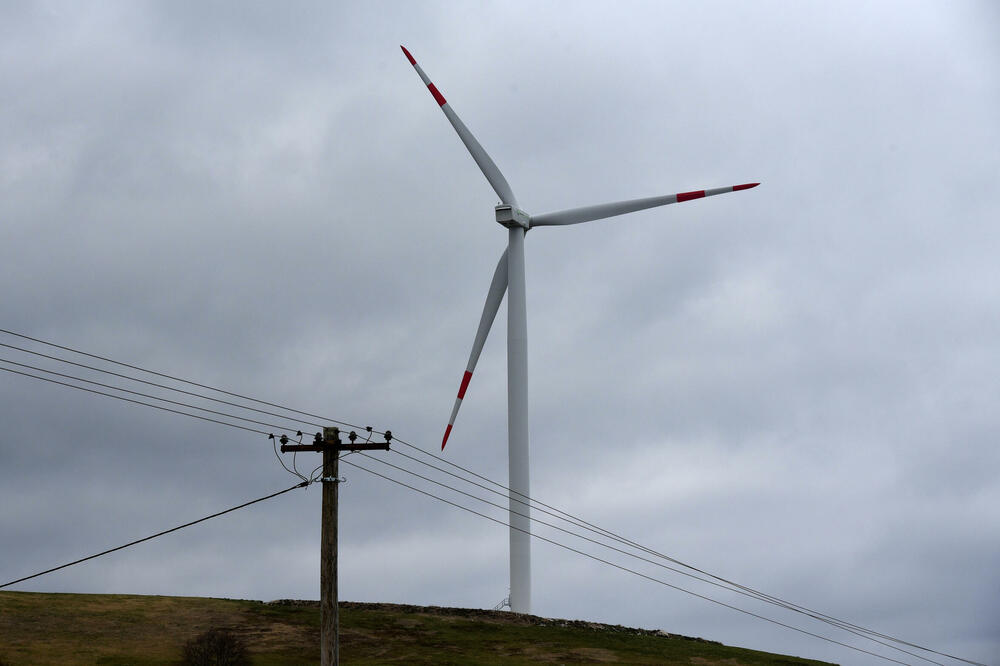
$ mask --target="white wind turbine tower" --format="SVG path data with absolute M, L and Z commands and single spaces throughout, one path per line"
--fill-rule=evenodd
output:
M 508 229 L 508 246 L 500 258 L 492 279 L 471 353 L 441 445 L 443 451 L 480 354 L 505 292 L 508 296 L 507 358 L 508 366 L 509 523 L 510 527 L 510 607 L 513 612 L 529 613 L 531 605 L 530 564 L 530 508 L 528 425 L 527 337 L 524 249 L 525 234 L 531 227 L 569 225 L 606 218 L 654 207 L 752 188 L 760 183 L 753 183 L 588 206 L 532 216 L 520 209 L 510 186 L 494 162 L 456 114 L 407 49 L 400 47 L 502 201 L 495 207 L 496 221 Z

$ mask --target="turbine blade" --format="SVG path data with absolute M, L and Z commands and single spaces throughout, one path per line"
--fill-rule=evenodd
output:
M 507 250 L 505 250 L 498 263 L 489 289 L 470 356 L 446 430 L 442 441 L 441 448 L 443 450 L 449 437 L 463 399 L 487 337 L 507 288 L 508 274 Z
M 662 196 L 595 205 L 532 216 L 530 222 L 530 227 L 574 224 L 616 216 L 649 208 L 687 201 L 756 187 L 760 183 L 749 183 L 734 186 L 687 192 Z
M 401 46 L 402 50 L 443 111 L 483 173 L 504 204 L 508 204 L 517 207 L 517 202 L 510 186 L 499 169 L 485 150 L 453 110 L 410 53 L 405 47 Z

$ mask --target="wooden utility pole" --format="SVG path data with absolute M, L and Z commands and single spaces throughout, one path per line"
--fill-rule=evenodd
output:
M 358 435 L 352 431 L 349 435 L 350 442 L 346 445 L 341 442 L 339 429 L 334 427 L 324 427 L 323 434 L 316 433 L 314 445 L 289 445 L 283 441 L 280 451 L 317 451 L 323 454 L 321 534 L 320 591 L 321 626 L 321 666 L 339 666 L 339 616 L 338 593 L 338 511 L 339 455 L 343 451 L 390 450 L 391 431 L 385 433 L 385 443 L 354 443 Z
M 339 450 L 333 446 L 340 443 L 335 429 L 332 429 L 334 442 L 330 442 L 328 429 L 324 428 L 323 467 L 322 493 L 320 587 L 321 623 L 321 666 L 339 665 L 339 616 L 338 593 L 338 492 Z

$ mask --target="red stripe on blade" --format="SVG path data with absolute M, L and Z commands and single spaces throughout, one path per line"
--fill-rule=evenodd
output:
M 677 194 L 677 202 L 682 202 L 686 201 L 705 197 L 705 190 L 695 191 L 681 193 Z
M 410 53 L 405 47 L 401 45 L 401 48 L 404 53 L 408 59 L 411 65 L 416 65 L 416 61 Z
M 433 83 L 429 83 L 428 87 L 431 93 L 440 106 L 446 105 L 446 100 Z
M 441 447 L 442 451 L 445 447 L 446 443 L 448 439 L 453 426 L 449 424 L 446 429 L 442 442 Z
M 466 371 L 463 377 L 457 397 L 460 399 L 463 399 L 468 386 L 471 379 L 472 373 L 468 371 Z
M 739 191 L 753 188 L 759 185 L 761 183 L 750 183 L 744 184 L 734 186 L 732 191 Z

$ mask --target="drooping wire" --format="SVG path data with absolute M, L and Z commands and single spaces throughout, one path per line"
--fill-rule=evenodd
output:
M 848 632 L 895 649 L 900 648 L 870 637 L 869 635 L 896 641 L 914 648 L 934 651 L 902 641 L 791 603 L 723 578 L 663 554 L 557 509 L 546 510 L 549 505 L 518 493 L 513 493 L 527 499 L 532 509 L 621 544 L 634 548 L 653 556 L 689 569 L 715 580 L 710 580 L 636 555 L 515 511 L 512 512 L 539 523 L 606 547 L 694 579 L 796 612 L 843 629 Z M 397 450 L 392 451 L 398 455 L 502 497 L 510 497 L 499 491 Z M 405 469 L 397 466 L 397 469 L 500 508 L 506 508 Z M 372 459 L 387 464 L 380 459 L 368 456 Z M 923 656 L 907 653 L 926 660 Z
M 504 490 L 512 497 L 523 498 L 524 503 L 541 512 L 600 535 L 709 577 L 724 584 L 742 590 L 748 595 L 760 600 L 838 627 L 851 633 L 861 632 L 870 640 L 885 645 L 879 638 L 933 654 L 973 664 L 977 663 L 864 627 L 779 598 L 711 573 L 633 541 L 567 512 L 523 494 L 473 471 L 399 438 L 394 436 L 394 440 L 431 458 Z M 393 449 L 394 453 L 488 491 L 503 495 L 474 481 L 427 462 Z
M 300 475 L 297 469 L 296 463 L 297 461 L 297 451 L 293 451 L 292 460 L 292 469 L 294 470 L 295 474 Z M 297 444 L 301 445 L 303 435 L 301 431 L 297 431 L 296 436 L 298 437 Z
M 28 349 L 0 342 L 0 346 L 24 353 L 93 371 L 125 379 L 139 383 L 174 392 L 267 415 L 282 418 L 292 418 L 287 415 L 260 409 L 255 407 L 221 399 L 200 393 L 182 389 L 116 372 Z M 299 422 L 314 426 L 322 427 L 323 424 L 299 419 L 295 419 Z M 21 365 L 26 365 L 12 361 L 6 362 Z M 32 366 L 24 366 L 37 369 Z
M 540 540 L 642 578 L 744 614 L 812 637 L 891 662 L 905 665 L 905 662 L 827 637 L 733 605 L 698 593 L 601 558 L 589 553 L 512 525 L 506 522 L 418 488 L 350 461 L 344 461 L 344 463 L 408 489 L 507 527 L 521 532 Z M 976 666 L 987 666 L 980 664 Z
M 364 457 L 423 480 L 491 506 L 524 518 L 536 523 L 635 559 L 722 589 L 760 601 L 773 602 L 740 588 L 727 585 L 702 577 L 594 539 L 573 531 L 472 494 L 370 455 L 362 453 Z M 939 666 L 945 665 L 920 655 L 908 651 L 887 642 L 874 638 L 863 631 L 853 629 L 812 614 L 804 613 L 809 617 L 838 628 L 857 636 Z M 779 603 L 775 605 L 794 611 L 795 609 Z
M 131 390 L 79 377 L 5 359 L 0 357 L 0 362 L 6 363 L 48 374 L 129 394 L 160 401 L 165 403 L 184 407 L 216 415 L 283 430 L 295 430 L 294 426 L 274 424 L 239 415 L 210 409 L 154 395 Z
M 265 410 L 249 405 L 232 402 L 199 393 L 181 389 L 96 367 L 4 343 L 0 343 L 4 347 L 103 373 L 112 375 L 164 389 L 268 415 L 284 418 L 312 426 L 319 427 L 332 423 L 360 430 L 360 426 L 341 420 L 296 409 L 265 400 L 222 389 L 113 359 L 6 329 L 0 328 L 0 332 L 20 338 L 141 372 L 212 391 L 232 397 L 283 410 L 289 413 L 320 420 L 322 423 Z M 385 431 L 374 429 L 370 426 L 366 426 L 369 436 L 373 433 L 384 435 Z
M 289 473 L 305 481 L 308 479 L 296 470 L 294 466 L 294 455 L 293 458 L 293 468 L 289 469 L 284 463 L 277 449 L 277 443 L 278 439 L 272 433 L 267 436 L 271 440 L 274 453 L 280 465 Z M 280 439 L 283 445 L 287 440 L 287 435 L 282 435 Z
M 471 470 L 456 464 L 397 437 L 396 441 L 425 455 L 504 490 L 511 496 L 517 495 L 523 498 L 528 505 L 535 505 L 535 509 L 574 525 L 692 570 L 724 583 L 743 590 L 751 596 L 828 623 L 849 631 L 853 629 L 918 649 L 963 661 L 969 661 L 883 634 L 856 625 L 780 599 L 707 572 L 658 552 L 556 508 L 522 494 Z M 0 332 L 136 370 L 235 397 L 310 417 L 355 428 L 359 427 L 347 422 L 310 413 L 154 371 L 4 329 Z M 165 389 L 273 416 L 277 416 L 316 426 L 320 424 L 216 398 L 144 380 L 6 344 L 0 343 L 4 347 L 101 372 Z M 244 430 L 264 434 L 268 433 L 248 427 L 94 390 L 7 368 L 0 367 L 1 370 L 117 399 Z M 157 397 L 74 377 L 77 380 L 161 401 L 258 424 L 264 423 L 248 418 L 214 411 L 188 404 Z M 395 451 L 414 461 L 497 494 L 500 493 L 468 479 L 421 460 Z M 14 362 L 7 361 L 14 364 L 65 377 L 70 376 Z M 288 470 L 299 478 L 304 478 L 299 472 Z M 539 505 L 552 510 L 539 509 Z M 374 430 L 377 434 L 386 434 L 380 431 Z M 369 426 L 367 430 L 372 433 L 373 429 Z
M 279 441 L 284 445 L 289 441 L 288 437 L 284 435 L 277 439 L 272 433 L 267 436 L 272 442 L 272 447 L 276 457 L 283 468 L 289 473 L 297 477 L 310 484 L 319 481 L 323 476 L 325 472 L 325 464 L 321 463 L 312 469 L 308 476 L 304 475 L 298 471 L 294 461 L 297 451 L 293 451 L 293 466 L 291 470 L 285 465 L 278 452 L 276 442 Z M 338 459 L 342 459 L 353 454 L 358 453 L 358 451 L 338 452 Z M 303 433 L 300 431 L 296 433 L 298 439 L 298 444 L 301 445 Z M 347 481 L 344 478 L 341 482 Z
M 474 486 L 504 498 L 509 498 L 512 494 L 524 498 L 524 503 L 534 510 L 583 529 L 620 543 L 649 552 L 651 554 L 673 562 L 681 566 L 688 566 L 669 557 L 655 552 L 577 517 L 535 499 L 514 491 L 510 491 L 507 487 L 493 481 L 489 481 L 494 485 L 509 491 L 504 493 L 423 460 L 402 452 L 397 449 L 392 449 L 393 453 Z M 698 572 L 710 576 L 707 572 Z
M 34 375 L 9 368 L 0 367 L 0 370 L 83 391 L 157 409 L 168 412 L 219 424 L 247 431 L 266 435 L 269 432 L 224 421 L 178 410 L 133 399 L 63 382 L 49 378 Z
M 323 420 L 359 430 L 360 426 L 339 420 L 325 417 L 233 392 L 144 368 L 139 366 L 119 361 L 106 357 L 44 340 L 6 329 L 0 328 L 0 332 L 37 343 L 110 363 L 156 376 L 213 391 L 225 395 L 280 409 L 300 415 Z
M 307 480 L 285 489 L 244 503 L 204 517 L 110 549 L 55 567 L 2 584 L 0 588 L 3 588 L 38 577 L 133 546 L 211 519 L 281 495 L 295 489 L 305 487 L 310 484 Z

